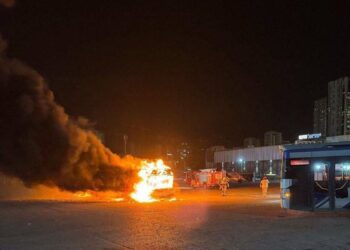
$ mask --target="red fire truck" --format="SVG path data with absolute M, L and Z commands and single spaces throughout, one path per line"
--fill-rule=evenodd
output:
M 207 188 L 214 187 L 219 185 L 219 182 L 222 178 L 222 171 L 218 171 L 215 169 L 201 169 L 197 171 L 187 171 L 186 174 L 185 180 L 187 184 L 192 186 L 193 187 L 202 187 Z

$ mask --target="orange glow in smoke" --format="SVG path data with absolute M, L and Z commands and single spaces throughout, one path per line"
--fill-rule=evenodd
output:
M 134 185 L 134 192 L 129 196 L 136 201 L 144 203 L 157 201 L 157 199 L 152 196 L 155 190 L 159 190 L 172 189 L 173 187 L 173 174 L 170 168 L 164 164 L 162 160 L 159 160 L 155 162 L 150 162 L 144 161 L 141 163 L 141 167 L 138 173 L 139 178 L 140 176 L 140 181 Z
M 92 196 L 90 192 L 78 192 L 74 194 L 76 197 L 81 198 L 90 198 Z

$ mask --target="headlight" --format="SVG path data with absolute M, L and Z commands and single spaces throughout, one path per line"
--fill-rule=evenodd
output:
M 283 189 L 282 192 L 281 198 L 284 199 L 289 199 L 291 195 L 290 190 L 288 189 Z

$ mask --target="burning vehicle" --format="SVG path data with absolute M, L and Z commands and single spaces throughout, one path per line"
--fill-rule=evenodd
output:
M 103 144 L 96 132 L 92 127 L 88 119 L 81 117 L 73 117 L 66 113 L 64 107 L 57 103 L 52 91 L 38 72 L 16 59 L 8 58 L 4 52 L 7 44 L 0 36 L 0 135 L 0 173 L 6 176 L 20 180 L 25 188 L 33 188 L 44 186 L 73 194 L 75 199 L 102 199 L 111 197 L 112 200 L 121 200 L 120 193 L 128 192 L 128 196 L 139 202 L 150 202 L 158 200 L 158 192 L 173 191 L 173 174 L 170 168 L 160 160 L 153 162 L 146 161 L 129 155 L 122 157 L 116 154 Z M 114 199 L 112 193 L 119 194 Z M 133 193 L 129 193 L 133 186 Z
M 150 162 L 144 161 L 141 163 L 141 167 L 138 174 L 140 181 L 134 185 L 134 192 L 130 195 L 133 200 L 140 202 L 152 202 L 157 201 L 161 199 L 168 198 L 173 198 L 174 192 L 173 183 L 174 177 L 170 167 L 166 166 L 162 160 L 159 160 L 155 162 Z

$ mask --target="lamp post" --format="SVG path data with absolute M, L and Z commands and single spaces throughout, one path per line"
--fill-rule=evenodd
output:
M 244 162 L 242 158 L 238 158 L 240 159 L 238 160 L 240 164 L 240 171 L 241 173 L 243 168 L 242 163 Z
M 127 143 L 128 137 L 125 133 L 123 136 L 124 144 L 124 155 L 127 155 Z
M 268 161 L 270 162 L 269 167 L 269 174 L 272 174 L 272 160 Z

